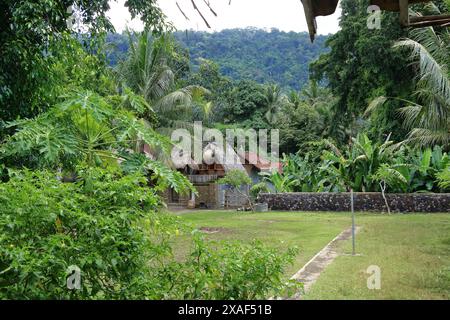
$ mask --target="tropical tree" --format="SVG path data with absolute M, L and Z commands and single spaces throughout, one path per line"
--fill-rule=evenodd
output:
M 367 28 L 367 9 L 369 5 L 369 0 L 340 0 L 342 12 L 339 23 L 340 31 L 329 37 L 325 44 L 331 49 L 310 65 L 311 74 L 313 79 L 326 81 L 327 85 L 336 99 L 332 104 L 332 119 L 329 130 L 331 137 L 339 143 L 346 143 L 361 131 L 360 118 L 364 112 L 366 104 L 377 96 L 384 95 L 404 97 L 410 90 L 412 74 L 412 68 L 408 67 L 406 59 L 402 53 L 393 49 L 392 44 L 397 40 L 406 35 L 406 30 L 398 24 L 398 14 L 383 11 L 383 26 L 380 30 Z M 392 127 L 398 129 L 393 132 L 393 139 L 398 140 L 403 134 L 398 128 L 395 112 L 391 112 L 398 107 L 398 103 L 390 101 L 386 109 L 379 110 L 376 121 L 371 122 L 372 129 L 377 135 L 381 141 L 385 139 L 381 133 L 387 133 Z
M 83 38 L 83 43 L 90 51 L 100 55 L 101 51 L 101 35 L 106 32 L 114 30 L 107 13 L 110 8 L 110 1 L 106 0 L 77 1 L 57 0 L 40 1 L 28 0 L 2 0 L 0 4 L 0 103 L 0 118 L 5 121 L 15 120 L 19 117 L 32 117 L 52 106 L 55 102 L 54 87 L 59 85 L 62 80 L 54 69 L 57 64 L 62 63 L 77 69 L 75 64 L 67 60 L 67 56 L 61 54 L 62 49 L 67 46 L 67 40 L 72 39 L 74 35 L 79 39 Z M 155 0 L 133 0 L 126 1 L 128 10 L 133 17 L 139 16 L 149 30 L 157 32 L 168 29 L 170 25 L 164 22 L 164 16 Z M 73 27 L 76 23 L 75 15 L 84 29 L 80 30 Z
M 320 140 L 325 128 L 324 120 L 316 109 L 302 101 L 297 105 L 290 103 L 284 105 L 278 112 L 277 119 L 273 126 L 279 130 L 280 134 L 280 151 L 286 154 L 299 152 L 306 153 L 311 148 L 310 143 L 311 141 Z
M 143 96 L 152 107 L 158 116 L 162 127 L 182 126 L 184 120 L 191 120 L 194 103 L 205 103 L 202 99 L 208 91 L 202 87 L 194 85 L 176 89 L 174 72 L 170 66 L 170 62 L 178 58 L 178 54 L 174 48 L 174 42 L 170 35 L 162 35 L 156 38 L 152 36 L 149 32 L 144 32 L 139 35 L 129 33 L 130 47 L 128 57 L 118 68 L 119 79 L 136 93 Z
M 410 51 L 410 58 L 418 64 L 418 80 L 416 86 L 415 96 L 417 97 L 417 101 L 399 110 L 404 117 L 404 123 L 407 128 L 411 130 L 408 140 L 420 145 L 430 146 L 437 145 L 449 146 L 450 142 L 450 71 L 448 68 L 450 61 L 450 34 L 447 29 L 441 33 L 438 32 L 432 27 L 411 30 L 410 34 L 411 38 L 399 41 L 395 46 L 399 48 L 404 48 Z
M 278 114 L 281 109 L 287 102 L 286 96 L 282 93 L 281 88 L 277 85 L 268 85 L 265 89 L 264 95 L 265 99 L 265 112 L 264 116 L 269 124 L 273 124 L 277 120 Z
M 375 181 L 379 181 L 383 199 L 384 199 L 388 214 L 390 214 L 390 207 L 386 198 L 385 193 L 387 186 L 394 186 L 400 184 L 406 184 L 407 182 L 406 178 L 397 170 L 393 167 L 385 163 L 383 163 L 377 170 L 375 174 L 371 177 Z
M 450 56 L 449 52 L 450 44 L 450 33 L 448 29 L 438 30 L 432 27 L 412 29 L 408 38 L 396 42 L 394 48 L 405 50 L 409 52 L 409 58 L 416 67 L 417 72 L 415 90 L 413 95 L 415 99 L 406 99 L 392 98 L 402 102 L 405 106 L 398 110 L 403 119 L 403 125 L 410 130 L 407 141 L 420 146 L 429 146 L 440 145 L 448 148 L 450 144 L 450 86 L 449 71 Z M 368 112 L 383 105 L 390 98 L 382 96 L 373 100 L 369 107 Z M 438 7 L 430 3 L 426 6 L 434 14 L 440 14 Z
M 299 95 L 302 101 L 303 101 L 312 107 L 318 107 L 322 105 L 328 105 L 333 103 L 333 97 L 329 89 L 323 87 L 318 84 L 317 80 L 312 79 L 308 82 L 306 86 L 301 90 Z

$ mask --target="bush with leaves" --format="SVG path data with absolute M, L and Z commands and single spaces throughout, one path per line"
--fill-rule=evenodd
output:
M 131 93 L 123 97 L 119 97 L 120 105 L 112 105 L 107 99 L 92 91 L 75 91 L 68 94 L 62 102 L 56 105 L 48 111 L 32 119 L 21 120 L 8 123 L 7 127 L 16 129 L 16 133 L 7 138 L 0 149 L 0 157 L 7 160 L 18 161 L 28 167 L 67 168 L 73 168 L 77 163 L 86 162 L 92 166 L 109 164 L 113 165 L 119 158 L 115 150 L 122 148 L 130 149 L 136 152 L 141 142 L 153 146 L 167 149 L 170 144 L 168 139 L 158 134 L 142 120 L 138 119 L 133 113 L 125 108 L 130 98 Z M 143 104 L 140 108 L 151 108 L 147 105 Z M 135 104 L 140 100 L 134 98 Z
M 147 286 L 148 272 L 147 263 L 151 255 L 159 256 L 163 245 L 150 244 L 149 238 L 141 225 L 141 221 L 156 222 L 155 210 L 161 202 L 153 190 L 145 187 L 146 179 L 140 175 L 132 175 L 122 176 L 117 173 L 94 169 L 86 169 L 78 171 L 79 179 L 76 183 L 64 183 L 56 179 L 55 174 L 45 171 L 23 171 L 10 173 L 10 180 L 0 186 L 0 299 L 63 299 L 132 298 L 139 297 Z M 82 285 L 80 290 L 68 290 L 66 283 L 68 267 L 73 265 L 80 268 Z M 158 214 L 158 220 L 165 218 Z
M 328 169 L 332 162 L 328 160 L 321 159 L 312 152 L 302 155 L 299 153 L 292 155 L 284 155 L 282 161 L 283 168 L 282 173 L 276 170 L 269 172 L 260 173 L 264 180 L 272 184 L 277 192 L 335 192 L 344 191 L 345 189 L 339 176 Z
M 270 189 L 266 183 L 265 182 L 261 182 L 254 185 L 250 188 L 250 194 L 253 200 L 256 200 L 260 193 L 270 193 Z
M 167 289 L 167 295 L 181 299 L 217 299 L 221 300 L 228 299 L 266 299 L 270 297 L 290 297 L 301 289 L 301 284 L 294 280 L 288 280 L 283 277 L 286 266 L 293 263 L 297 248 L 291 248 L 280 254 L 279 250 L 265 246 L 257 241 L 244 245 L 238 242 L 205 242 L 198 232 L 194 231 L 193 236 L 194 244 L 187 261 L 182 264 L 176 263 L 169 265 L 165 271 L 165 276 L 170 273 L 171 285 Z
M 444 152 L 440 146 L 434 146 L 434 148 L 419 149 L 415 150 L 409 148 L 405 148 L 404 162 L 409 165 L 398 170 L 404 175 L 407 180 L 407 188 L 403 191 L 410 192 L 416 192 L 420 191 L 433 192 L 439 192 L 443 190 L 436 182 L 437 174 L 446 168 L 450 163 L 450 159 L 447 153 Z
M 282 254 L 260 244 L 223 243 L 220 250 L 196 235 L 192 251 L 183 262 L 176 261 L 172 251 L 173 239 L 178 233 L 191 231 L 175 216 L 159 212 L 162 200 L 157 194 L 157 188 L 148 188 L 146 178 L 140 173 L 124 175 L 120 171 L 95 168 L 80 168 L 77 172 L 78 180 L 74 183 L 63 183 L 54 173 L 47 171 L 10 171 L 9 181 L 0 184 L 0 299 L 172 299 L 176 298 L 197 299 L 232 299 L 265 298 L 282 292 L 292 286 L 282 278 L 284 267 L 292 261 L 293 251 Z M 81 270 L 81 290 L 68 290 L 67 283 L 71 265 Z
M 389 192 L 403 193 L 408 192 L 445 192 L 445 188 L 436 181 L 438 173 L 444 171 L 450 162 L 448 155 L 441 147 L 436 146 L 432 149 L 414 149 L 402 143 L 395 143 L 388 138 L 382 143 L 372 141 L 363 133 L 352 139 L 349 145 L 339 148 L 330 141 L 324 140 L 322 144 L 317 144 L 317 151 L 311 151 L 303 155 L 299 153 L 283 157 L 283 173 L 275 172 L 265 174 L 264 178 L 272 183 L 278 192 L 341 192 L 351 188 L 355 191 L 372 192 L 382 191 L 383 187 L 389 186 Z M 321 157 L 317 156 L 317 152 L 322 152 Z

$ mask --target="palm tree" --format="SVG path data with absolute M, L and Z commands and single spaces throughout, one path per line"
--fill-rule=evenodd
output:
M 288 95 L 287 98 L 288 102 L 296 109 L 299 107 L 302 101 L 299 94 L 295 91 L 291 91 Z
M 418 79 L 415 94 L 418 102 L 412 103 L 399 110 L 404 118 L 406 127 L 410 128 L 409 140 L 420 145 L 432 146 L 438 144 L 448 146 L 450 141 L 450 84 L 448 67 L 450 60 L 450 34 L 447 30 L 440 34 L 431 27 L 411 31 L 411 38 L 399 41 L 395 45 L 396 47 L 409 49 L 411 53 L 409 57 L 418 63 Z
M 269 124 L 274 124 L 278 117 L 278 113 L 284 104 L 285 105 L 288 101 L 286 97 L 282 92 L 281 89 L 278 85 L 268 85 L 265 89 L 265 100 L 266 108 L 265 117 Z
M 450 48 L 450 34 L 447 28 L 438 32 L 432 27 L 413 29 L 410 33 L 410 38 L 404 39 L 395 43 L 394 47 L 409 51 L 411 60 L 418 68 L 416 87 L 414 94 L 415 101 L 399 99 L 408 105 L 399 110 L 400 115 L 404 118 L 404 126 L 410 130 L 407 141 L 422 146 L 440 145 L 448 147 L 450 143 L 450 82 L 449 78 Z M 366 112 L 367 113 L 380 106 L 389 98 L 379 97 L 372 101 Z M 435 14 L 439 14 L 439 9 L 431 2 L 427 7 Z
M 324 87 L 320 86 L 316 80 L 310 80 L 306 86 L 300 91 L 300 96 L 301 100 L 305 102 L 312 107 L 317 108 L 323 108 L 324 106 L 328 107 L 334 103 L 334 98 L 331 93 L 329 89 Z
M 131 88 L 135 93 L 142 95 L 151 106 L 158 116 L 162 126 L 174 127 L 175 126 L 184 126 L 183 121 L 190 120 L 192 115 L 192 109 L 194 104 L 204 104 L 202 97 L 209 92 L 201 86 L 189 86 L 176 89 L 174 73 L 170 66 L 170 61 L 176 59 L 177 55 L 173 41 L 169 35 L 163 35 L 157 38 L 153 37 L 149 32 L 144 32 L 139 35 L 129 33 L 130 48 L 128 57 L 119 67 L 118 71 L 120 80 L 127 86 Z

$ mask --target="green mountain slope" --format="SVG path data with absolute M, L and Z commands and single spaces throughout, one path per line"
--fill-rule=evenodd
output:
M 308 33 L 282 32 L 274 28 L 269 32 L 259 29 L 250 28 L 246 29 L 231 29 L 213 33 L 189 31 L 179 31 L 174 34 L 175 38 L 189 51 L 193 70 L 199 65 L 199 58 L 209 59 L 217 63 L 220 67 L 221 72 L 225 75 L 237 80 L 251 79 L 261 83 L 267 83 L 274 82 L 285 88 L 300 89 L 308 80 L 309 63 L 316 59 L 320 54 L 326 52 L 324 43 L 328 36 L 318 36 L 312 45 L 310 41 Z M 108 56 L 112 65 L 116 64 L 125 54 L 128 47 L 127 35 L 109 34 L 107 40 L 112 49 Z

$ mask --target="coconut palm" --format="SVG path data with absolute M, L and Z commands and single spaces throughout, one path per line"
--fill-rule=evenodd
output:
M 411 51 L 410 57 L 418 63 L 418 78 L 415 95 L 417 98 L 418 103 L 412 103 L 399 110 L 405 120 L 405 125 L 411 129 L 409 140 L 416 143 L 429 146 L 439 144 L 448 146 L 450 141 L 450 84 L 448 67 L 450 60 L 450 39 L 448 31 L 444 31 L 441 35 L 431 27 L 411 31 L 411 38 L 397 42 L 395 46 L 401 48 L 405 48 Z
M 423 146 L 443 145 L 448 148 L 450 141 L 450 83 L 449 76 L 450 50 L 450 34 L 447 28 L 438 32 L 432 27 L 413 29 L 410 33 L 410 38 L 404 39 L 395 43 L 394 47 L 409 51 L 411 61 L 418 67 L 416 89 L 414 93 L 415 101 L 400 99 L 408 105 L 399 110 L 400 115 L 404 118 L 404 124 L 410 131 L 407 141 Z M 389 98 L 379 97 L 369 105 L 368 112 L 383 104 Z M 431 3 L 427 7 L 435 14 L 439 14 L 438 8 Z
M 177 53 L 174 47 L 174 42 L 169 35 L 163 35 L 157 38 L 153 37 L 149 32 L 144 32 L 139 35 L 129 33 L 130 47 L 128 57 L 118 68 L 119 77 L 122 82 L 136 93 L 142 95 L 151 106 L 158 116 L 162 126 L 183 126 L 183 121 L 191 120 L 192 110 L 195 103 L 200 104 L 205 102 L 201 99 L 208 91 L 202 87 L 198 86 L 189 86 L 182 88 L 176 88 L 174 72 L 170 66 L 170 61 L 177 59 Z
M 282 94 L 281 88 L 277 85 L 268 85 L 265 89 L 265 106 L 266 108 L 265 117 L 269 124 L 274 124 L 277 119 L 278 113 L 282 107 L 284 105 L 289 101 L 283 93 Z

